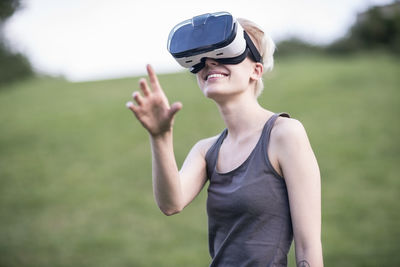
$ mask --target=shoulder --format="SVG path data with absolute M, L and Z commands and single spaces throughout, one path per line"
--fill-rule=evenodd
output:
M 292 118 L 282 117 L 278 117 L 272 130 L 275 134 L 280 136 L 281 137 L 293 137 L 293 135 L 305 134 L 305 129 L 303 125 L 299 120 Z
M 217 140 L 219 136 L 220 135 L 217 135 L 215 136 L 203 139 L 199 141 L 194 145 L 193 149 L 197 150 L 204 158 L 207 152 L 211 147 Z
M 280 168 L 283 172 L 286 180 L 299 175 L 303 172 L 307 172 L 319 169 L 316 163 L 316 159 L 305 129 L 302 123 L 295 119 L 283 118 L 279 118 L 272 130 L 271 137 L 271 146 L 275 152 L 275 156 Z
M 272 130 L 271 137 L 272 141 L 280 148 L 284 148 L 293 149 L 304 144 L 308 144 L 308 139 L 306 131 L 303 125 L 300 121 L 296 119 L 290 118 L 279 117 L 276 121 L 274 126 Z

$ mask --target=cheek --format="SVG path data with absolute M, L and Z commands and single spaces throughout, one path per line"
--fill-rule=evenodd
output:
M 249 78 L 246 74 L 245 72 L 235 72 L 234 74 L 233 72 L 230 81 L 231 85 L 237 89 L 242 89 L 247 88 L 249 82 Z
M 196 77 L 197 83 L 200 89 L 202 89 L 204 85 L 204 81 L 199 74 L 196 74 Z
M 196 78 L 198 86 L 204 95 L 207 96 L 205 85 L 205 81 L 202 79 L 200 75 L 196 74 Z

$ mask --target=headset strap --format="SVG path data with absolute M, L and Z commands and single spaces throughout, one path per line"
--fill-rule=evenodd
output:
M 254 60 L 257 62 L 263 63 L 262 62 L 262 58 L 259 52 L 249 36 L 245 30 L 244 32 L 244 37 L 246 41 L 246 43 L 248 47 L 249 48 Z

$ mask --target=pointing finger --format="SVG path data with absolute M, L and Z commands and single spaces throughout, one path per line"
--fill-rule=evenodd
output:
M 159 90 L 161 89 L 159 83 L 158 79 L 153 68 L 149 63 L 146 67 L 147 67 L 147 71 L 150 79 L 150 83 L 154 91 Z

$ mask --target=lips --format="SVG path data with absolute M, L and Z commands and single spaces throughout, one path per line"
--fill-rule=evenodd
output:
M 212 71 L 208 73 L 207 74 L 205 78 L 205 80 L 214 79 L 223 78 L 228 76 L 229 75 L 223 72 L 216 71 Z

